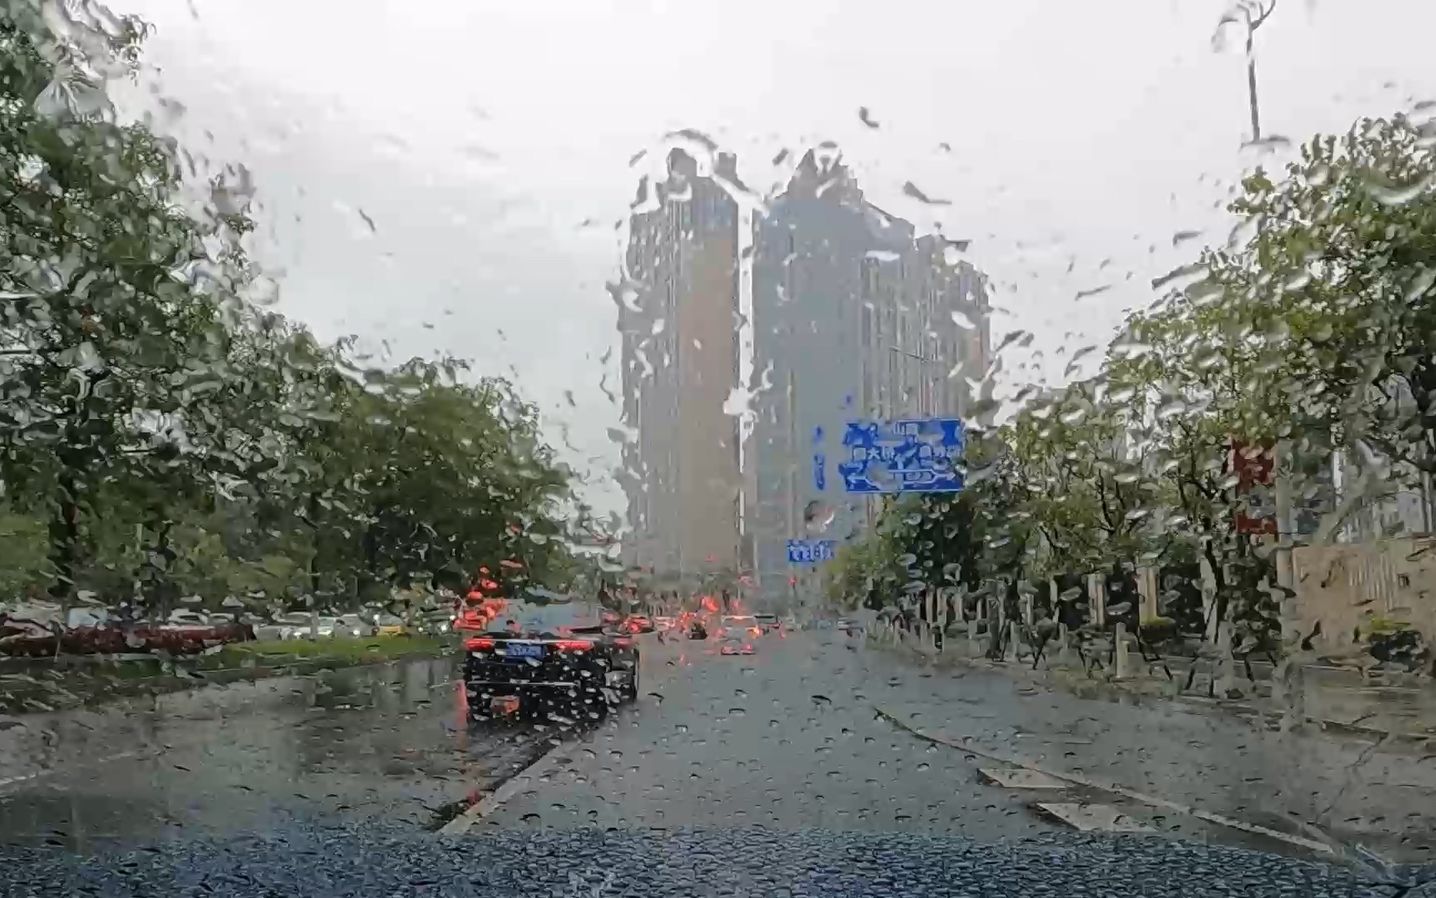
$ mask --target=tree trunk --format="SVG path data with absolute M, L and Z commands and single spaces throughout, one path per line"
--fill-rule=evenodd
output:
M 312 490 L 308 495 L 307 508 L 307 514 L 312 532 L 312 542 L 310 558 L 308 564 L 309 588 L 311 596 L 318 594 L 320 587 L 319 551 L 320 539 L 318 520 L 318 515 L 320 508 L 318 493 Z
M 49 590 L 50 595 L 64 606 L 73 595 L 75 566 L 78 543 L 78 521 L 79 509 L 76 497 L 77 484 L 72 470 L 67 464 L 58 478 L 58 492 L 55 510 L 48 527 L 50 542 L 49 558 L 54 571 L 54 579 Z

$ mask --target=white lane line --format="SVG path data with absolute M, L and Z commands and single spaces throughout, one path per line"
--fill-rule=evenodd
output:
M 530 765 L 503 783 L 494 791 L 484 795 L 461 814 L 444 825 L 439 831 L 442 835 L 460 835 L 467 831 L 472 825 L 490 814 L 520 790 L 525 788 L 555 766 L 563 749 L 571 746 L 560 744 L 551 749 Z
M 993 768 L 979 768 L 979 772 L 994 784 L 1008 788 L 1042 790 L 1061 790 L 1071 787 L 1070 783 L 1047 775 L 1038 771 L 1024 768 Z
M 1112 832 L 1152 833 L 1152 829 L 1134 820 L 1114 806 L 1101 804 L 1061 803 L 1039 803 L 1035 806 L 1053 817 L 1082 832 L 1092 832 L 1097 831 Z
M 1116 783 L 1073 772 L 1053 770 L 1028 760 L 1004 755 L 924 732 L 884 709 L 874 706 L 877 715 L 920 739 L 1009 765 L 1022 767 L 1082 786 L 1128 798 L 1153 807 L 1162 808 L 1211 823 L 1251 834 L 1262 836 L 1326 855 L 1337 855 L 1337 851 L 1329 844 L 1301 837 L 1141 792 Z

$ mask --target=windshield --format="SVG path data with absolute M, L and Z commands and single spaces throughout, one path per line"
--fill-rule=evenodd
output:
M 1436 4 L 1427 0 L 521 0 L 0 0 L 0 606 L 0 801 L 0 893 L 22 895 L 809 895 L 1420 895 L 1436 876 Z

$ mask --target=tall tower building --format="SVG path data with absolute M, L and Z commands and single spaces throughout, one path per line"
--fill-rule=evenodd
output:
M 628 563 L 651 569 L 658 578 L 693 581 L 706 575 L 732 573 L 738 566 L 739 451 L 737 418 L 724 412 L 724 404 L 738 380 L 738 207 L 729 194 L 686 153 L 677 149 L 669 154 L 665 181 L 641 184 L 630 226 L 623 284 L 619 296 L 625 422 L 635 436 L 625 447 L 626 489 L 631 536 L 624 548 Z M 730 181 L 736 177 L 734 156 L 718 155 L 715 173 Z
M 746 521 L 762 592 L 780 596 L 798 571 L 788 564 L 786 543 L 795 538 L 851 539 L 872 519 L 875 502 L 845 495 L 835 469 L 844 422 L 852 420 L 967 416 L 973 400 L 971 384 L 980 381 L 991 353 L 984 277 L 956 256 L 956 248 L 940 237 L 915 237 L 913 226 L 870 203 L 832 147 L 806 153 L 783 194 L 771 201 L 767 215 L 755 223 L 752 304 L 755 380 L 760 384 L 744 470 Z M 815 454 L 826 451 L 826 482 L 819 483 Z M 814 439 L 821 431 L 825 447 Z

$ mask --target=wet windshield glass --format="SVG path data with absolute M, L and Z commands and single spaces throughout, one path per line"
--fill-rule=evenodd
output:
M 727 0 L 0 0 L 0 895 L 116 895 L 701 895 L 1371 895 L 1418 898 L 1436 885 L 1436 4 L 1425 0 Z

